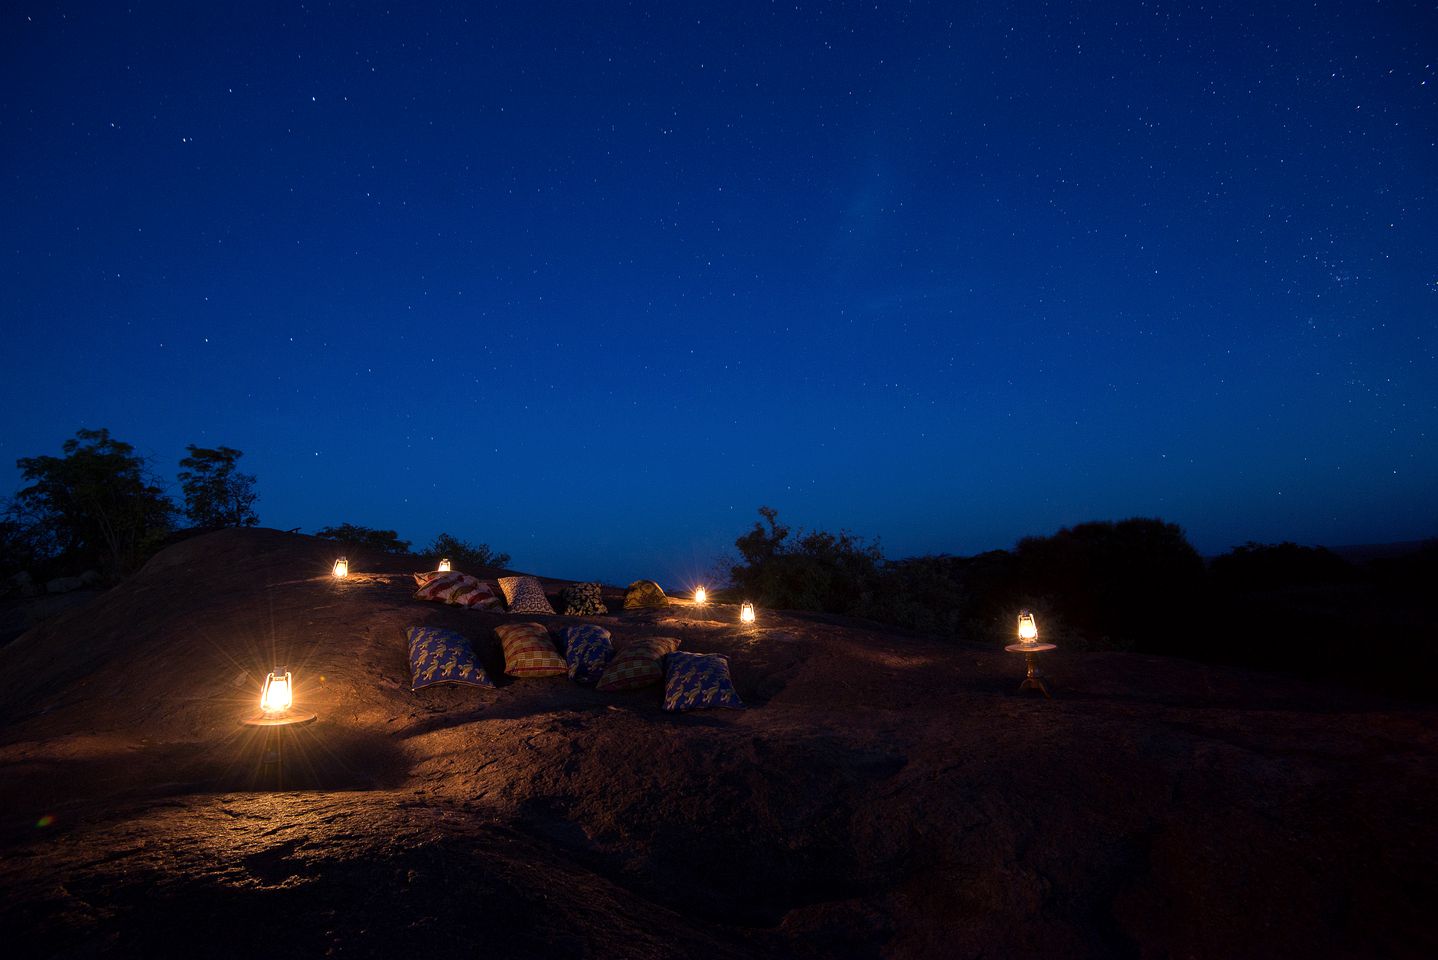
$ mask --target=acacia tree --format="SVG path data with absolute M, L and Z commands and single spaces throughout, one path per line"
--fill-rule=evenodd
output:
M 18 459 L 17 465 L 28 485 L 15 495 L 16 512 L 25 515 L 32 542 L 43 544 L 48 552 L 69 562 L 97 563 L 113 578 L 128 572 L 143 556 L 146 548 L 170 531 L 175 507 L 148 473 L 146 460 L 135 453 L 132 445 L 112 439 L 107 429 L 80 430 L 62 445 L 63 457 L 43 456 Z
M 237 460 L 244 455 L 241 451 L 224 446 L 213 449 L 201 448 L 192 444 L 187 446 L 190 455 L 180 461 L 181 471 L 179 475 L 185 500 L 185 513 L 193 525 L 204 527 L 244 527 L 258 525 L 258 517 L 252 507 L 258 496 L 254 491 L 256 476 L 237 472 Z

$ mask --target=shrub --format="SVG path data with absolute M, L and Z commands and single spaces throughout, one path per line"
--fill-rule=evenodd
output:
M 1251 541 L 1211 560 L 1209 568 L 1216 586 L 1231 590 L 1266 590 L 1298 586 L 1349 582 L 1357 572 L 1347 561 L 1323 547 L 1306 547 L 1290 542 L 1267 546 Z
M 1050 537 L 1025 537 L 1014 550 L 1014 583 L 1023 585 L 1024 591 L 1047 602 L 1064 620 L 1075 635 L 1091 646 L 1126 647 L 1173 652 L 1189 649 L 1194 638 L 1195 607 L 1201 601 L 1205 586 L 1205 568 L 1202 558 L 1188 542 L 1179 526 L 1156 519 L 1137 518 L 1114 522 L 1090 522 L 1063 529 Z
M 506 553 L 497 553 L 486 543 L 475 545 L 445 533 L 440 533 L 430 545 L 426 552 L 440 558 L 450 558 L 457 570 L 465 570 L 486 567 L 505 568 L 511 561 L 511 556 Z
M 872 607 L 883 558 L 876 543 L 871 544 L 844 531 L 837 535 L 819 531 L 791 536 L 791 529 L 777 521 L 777 511 L 763 506 L 758 511 L 769 527 L 756 523 L 751 531 L 735 540 L 744 563 L 731 566 L 730 575 L 734 587 L 747 598 L 771 608 L 812 610 L 839 614 L 860 613 Z
M 409 551 L 410 541 L 400 540 L 396 531 L 376 529 L 354 524 L 345 523 L 339 525 L 322 528 L 315 533 L 317 537 L 341 541 L 356 547 L 368 547 L 389 553 L 401 553 Z

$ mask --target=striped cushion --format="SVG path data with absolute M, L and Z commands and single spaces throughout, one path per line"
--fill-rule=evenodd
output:
M 542 586 L 536 578 L 527 576 L 500 577 L 498 583 L 511 613 L 547 614 L 552 615 L 556 613 L 545 596 Z
M 453 684 L 494 687 L 466 639 L 457 633 L 440 628 L 414 626 L 405 631 L 408 642 L 413 690 L 439 684 Z
M 544 625 L 537 623 L 502 624 L 494 629 L 503 647 L 506 663 L 505 674 L 517 677 L 534 677 L 561 676 L 567 673 L 566 663 L 556 650 Z
M 614 653 L 609 631 L 596 625 L 586 624 L 564 628 L 560 633 L 565 642 L 565 654 L 570 678 L 579 683 L 587 684 L 596 682 L 602 674 L 606 665 Z
M 665 658 L 666 687 L 663 708 L 667 711 L 682 711 L 713 707 L 744 708 L 733 686 L 730 676 L 727 657 L 717 654 L 703 654 L 675 651 Z
M 647 637 L 635 641 L 621 649 L 605 669 L 596 686 L 597 690 L 620 690 L 640 687 L 657 683 L 664 678 L 663 658 L 678 648 L 680 640 L 669 637 Z
M 462 573 L 451 572 L 447 573 L 414 573 L 415 580 L 422 584 L 413 596 L 418 599 L 440 601 L 455 605 L 473 608 L 485 608 L 498 607 L 500 600 L 489 583 Z

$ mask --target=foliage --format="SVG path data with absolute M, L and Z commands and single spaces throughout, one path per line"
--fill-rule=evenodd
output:
M 187 446 L 190 455 L 180 461 L 181 471 L 179 477 L 185 500 L 185 513 L 193 525 L 203 527 L 241 527 L 258 525 L 258 517 L 252 507 L 258 496 L 254 491 L 256 476 L 237 472 L 237 460 L 243 455 L 241 451 L 224 446 L 213 449 L 201 448 L 192 444 Z
M 80 430 L 62 445 L 63 457 L 44 456 L 21 458 L 16 463 L 28 485 L 19 491 L 10 511 L 9 523 L 19 525 L 14 537 L 39 558 L 60 560 L 71 565 L 96 565 L 114 579 L 134 568 L 147 556 L 147 551 L 170 531 L 175 507 L 147 472 L 147 462 L 128 444 L 111 438 L 108 429 Z
M 504 568 L 510 563 L 512 558 L 508 553 L 495 553 L 489 545 L 483 543 L 475 545 L 442 532 L 431 543 L 426 552 L 440 558 L 450 558 L 456 570 L 467 570 L 485 567 Z
M 1163 623 L 1162 644 L 1187 639 L 1172 627 L 1174 612 L 1189 609 L 1204 587 L 1204 564 L 1176 525 L 1148 519 L 1085 523 L 1047 537 L 1025 537 L 1013 552 L 993 551 L 969 558 L 940 555 L 886 561 L 877 546 L 847 533 L 795 533 L 778 521 L 776 511 L 765 506 L 758 511 L 768 525 L 759 524 L 735 541 L 743 562 L 731 566 L 730 577 L 737 592 L 766 606 L 861 616 L 936 635 L 992 640 L 1011 637 L 1018 610 L 1027 608 L 1039 615 L 1045 635 L 1079 646 L 1148 647 L 1156 624 Z
M 322 528 L 316 532 L 316 536 L 344 542 L 356 547 L 367 547 L 390 553 L 400 553 L 407 552 L 411 541 L 399 540 L 397 531 L 376 529 L 354 524 L 344 523 L 336 526 L 330 526 Z
M 1209 568 L 1216 586 L 1232 590 L 1265 590 L 1307 585 L 1350 582 L 1356 573 L 1352 565 L 1326 548 L 1300 546 L 1291 542 L 1267 545 L 1250 541 L 1212 560 Z
M 871 544 L 845 531 L 835 535 L 819 531 L 794 534 L 777 520 L 777 511 L 766 506 L 758 509 L 769 529 L 756 522 L 752 530 L 735 541 L 744 562 L 731 567 L 731 583 L 745 596 L 766 607 L 811 610 L 862 615 L 872 607 L 882 556 L 877 543 Z
M 1137 518 L 1116 522 L 1090 522 L 1063 529 L 1049 537 L 1024 537 L 1014 550 L 1015 580 L 1029 593 L 1048 599 L 1064 618 L 1070 629 L 1089 645 L 1153 649 L 1156 643 L 1171 651 L 1186 648 L 1192 638 L 1186 633 L 1194 621 L 1190 612 L 1205 590 L 1205 568 L 1202 558 L 1187 541 L 1180 526 L 1157 519 Z

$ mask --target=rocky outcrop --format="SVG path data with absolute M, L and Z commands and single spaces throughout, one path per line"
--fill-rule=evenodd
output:
M 528 957 L 1001 958 L 1434 956 L 1432 850 L 1437 849 L 1438 719 L 1433 710 L 1292 679 L 1151 656 L 1052 650 L 1039 657 L 1054 700 L 1016 695 L 1025 659 L 1000 647 L 943 643 L 838 618 L 772 611 L 747 628 L 689 604 L 628 609 L 597 618 L 619 647 L 645 637 L 679 637 L 682 650 L 725 655 L 745 710 L 666 715 L 658 688 L 612 695 L 560 679 L 508 679 L 494 629 L 512 615 L 416 602 L 407 557 L 366 560 L 363 579 L 337 583 L 328 571 L 334 545 L 274 531 L 233 530 L 179 544 L 82 611 L 41 625 L 0 651 L 0 934 L 58 956 L 207 954 L 222 924 L 225 956 L 317 956 Z M 404 629 L 420 623 L 464 634 L 498 687 L 411 690 Z M 285 663 L 294 671 L 296 705 L 320 719 L 274 738 L 238 725 L 255 710 L 263 673 Z M 538 616 L 551 630 L 583 619 Z

